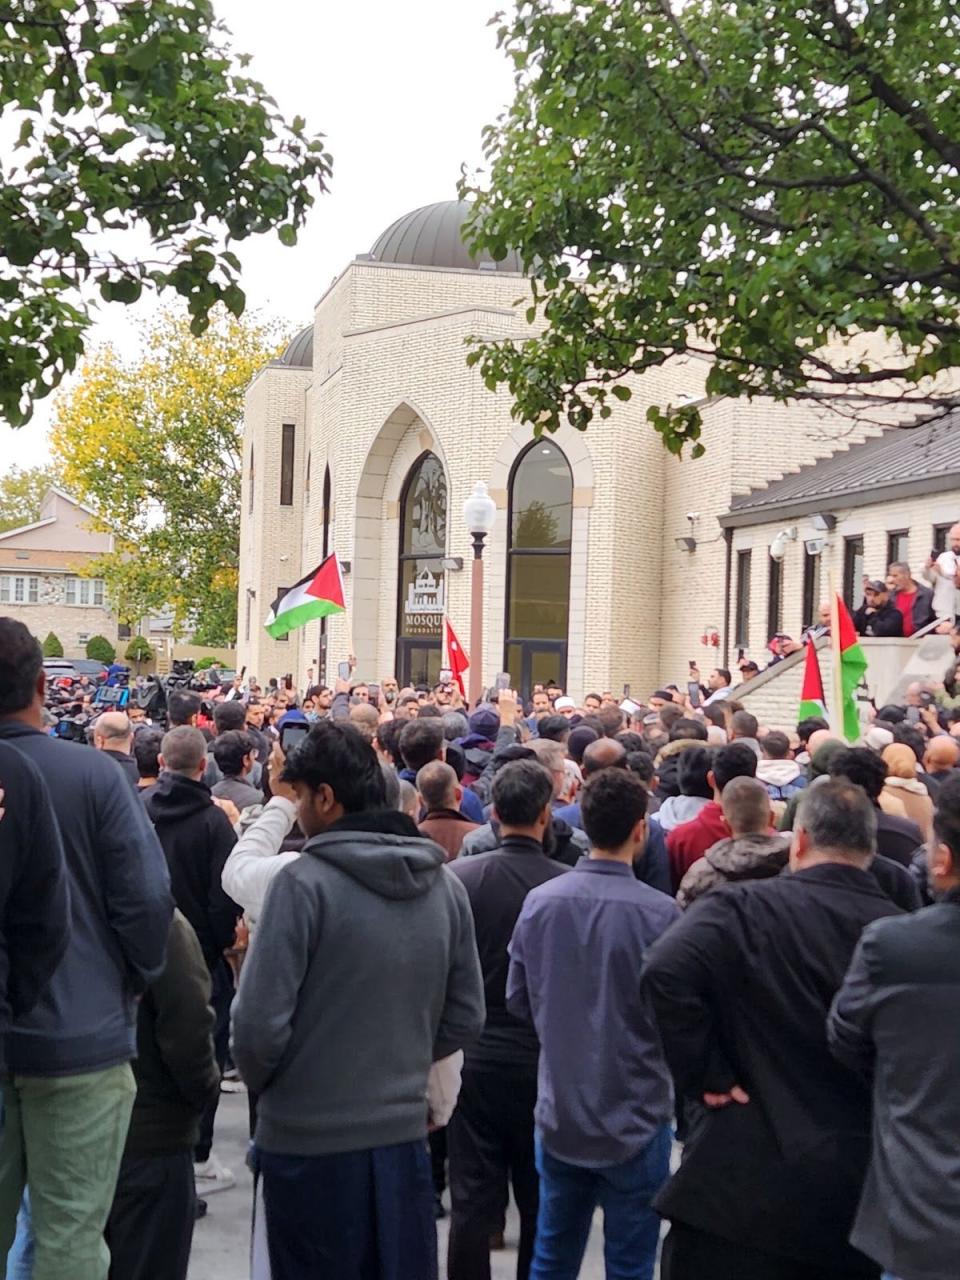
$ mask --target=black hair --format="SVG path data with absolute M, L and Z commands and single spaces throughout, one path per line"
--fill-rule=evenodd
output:
M 729 781 L 736 777 L 756 777 L 758 760 L 755 750 L 743 743 L 733 742 L 717 748 L 713 756 L 712 767 L 716 789 L 721 793 Z
M 687 747 L 680 752 L 677 767 L 677 779 L 681 795 L 713 799 L 713 791 L 707 779 L 707 775 L 711 767 L 711 752 L 705 747 Z
M 681 717 L 669 728 L 669 738 L 670 742 L 686 739 L 693 739 L 707 742 L 707 729 L 700 721 L 689 718 Z
M 598 737 L 605 736 L 605 729 L 602 722 L 595 713 L 583 716 L 577 728 L 590 728 Z
M 500 824 L 513 827 L 531 827 L 553 798 L 553 778 L 546 768 L 537 761 L 524 759 L 506 763 L 497 773 L 492 784 L 492 801 Z
M 714 671 L 723 678 L 725 685 L 730 686 L 732 677 L 729 669 L 717 667 Z
M 592 742 L 597 741 L 600 736 L 595 729 L 582 722 L 571 730 L 567 743 L 567 753 L 570 759 L 580 764 L 586 747 Z
M 877 712 L 877 718 L 893 725 L 903 722 L 906 718 L 906 712 L 904 707 L 893 704 L 887 704 Z
M 433 703 L 425 703 L 419 706 L 418 719 L 441 719 L 444 713 L 442 709 Z
M 649 785 L 657 774 L 653 756 L 646 750 L 628 751 L 627 760 L 627 768 L 638 776 L 645 784 Z
M 281 779 L 289 783 L 302 783 L 314 792 L 325 783 L 347 814 L 386 807 L 386 789 L 383 772 L 373 747 L 350 725 L 341 721 L 323 720 L 313 725 L 307 735 L 287 755 Z
M 954 873 L 960 870 L 960 773 L 953 773 L 939 787 L 933 821 L 934 830 L 937 841 L 944 844 L 949 848 L 954 866 Z
M 646 816 L 648 799 L 647 790 L 638 776 L 626 769 L 606 768 L 592 775 L 582 789 L 580 803 L 583 826 L 594 848 L 604 850 L 619 848 L 626 842 L 637 823 Z
M 168 723 L 170 727 L 174 727 L 188 725 L 192 717 L 200 713 L 202 706 L 202 701 L 199 695 L 191 691 L 175 689 L 167 694 L 167 705 Z
M 747 711 L 741 709 L 734 712 L 731 718 L 731 730 L 745 737 L 756 738 L 759 726 L 757 718 Z
M 628 730 L 624 730 L 617 734 L 615 740 L 621 744 L 628 753 L 638 751 L 645 750 L 647 744 L 641 734 Z
M 442 721 L 439 716 L 423 718 L 421 708 L 421 716 L 404 724 L 400 738 L 400 750 L 404 763 L 408 769 L 416 772 L 431 760 L 440 758 L 444 741 Z
M 23 623 L 9 617 L 2 617 L 0 621 L 0 715 L 12 714 L 26 709 L 34 699 L 43 665 L 43 653 L 40 645 Z
M 788 758 L 790 750 L 789 738 L 784 732 L 777 730 L 769 730 L 761 742 L 761 748 L 768 759 L 784 760 Z
M 671 701 L 665 703 L 660 708 L 657 714 L 662 725 L 669 731 L 673 724 L 684 718 L 684 712 L 682 707 L 678 704 Z
M 825 718 L 817 716 L 811 716 L 799 722 L 796 727 L 796 731 L 801 742 L 805 747 L 814 732 L 829 729 L 829 724 Z
M 605 736 L 614 737 L 624 726 L 624 714 L 618 706 L 607 704 L 599 708 L 595 715 L 600 722 Z
M 724 704 L 722 700 L 705 705 L 702 709 L 703 717 L 716 727 L 725 728 L 726 718 L 724 710 Z
M 868 748 L 860 748 L 855 747 L 841 750 L 835 753 L 829 762 L 829 776 L 845 778 L 850 782 L 863 790 L 871 801 L 877 801 L 883 789 L 887 774 L 887 767 L 881 757 Z
M 231 700 L 215 704 L 213 715 L 214 723 L 218 735 L 231 731 L 243 730 L 246 718 L 246 709 L 240 700 Z
M 537 734 L 539 738 L 560 742 L 565 742 L 569 736 L 571 729 L 570 723 L 564 716 L 551 714 L 545 717 L 537 723 Z
M 903 722 L 894 725 L 892 730 L 895 743 L 901 743 L 907 745 L 913 751 L 918 763 L 922 763 L 925 750 L 925 741 L 923 733 L 916 726 Z
M 163 734 L 162 730 L 150 728 L 136 733 L 133 740 L 132 753 L 136 761 L 139 778 L 157 778 L 160 770 L 159 761 L 159 755 Z
M 238 730 L 229 730 L 215 739 L 212 745 L 212 753 L 219 768 L 226 778 L 235 778 L 240 776 L 243 770 L 244 758 L 251 753 L 256 754 L 256 744 L 251 734 Z
M 390 720 L 379 724 L 377 728 L 376 737 L 382 751 L 389 755 L 395 765 L 402 763 L 402 757 L 400 749 L 400 737 L 407 722 L 400 720 Z

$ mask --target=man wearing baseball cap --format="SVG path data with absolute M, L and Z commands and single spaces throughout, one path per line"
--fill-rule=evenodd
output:
M 864 599 L 861 605 L 853 614 L 853 622 L 859 635 L 881 637 L 901 637 L 903 633 L 903 615 L 891 599 L 886 583 L 878 578 L 864 582 Z

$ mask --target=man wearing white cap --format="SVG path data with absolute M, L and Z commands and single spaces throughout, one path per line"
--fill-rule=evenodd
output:
M 557 698 L 554 704 L 553 709 L 555 713 L 563 716 L 569 720 L 579 713 L 574 699 L 568 696 L 562 696 Z

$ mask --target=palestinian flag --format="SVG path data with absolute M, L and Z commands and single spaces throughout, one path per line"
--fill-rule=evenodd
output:
M 836 603 L 838 624 L 833 641 L 835 662 L 839 656 L 839 690 L 842 709 L 843 733 L 848 741 L 855 742 L 861 737 L 861 727 L 855 694 L 867 667 L 867 660 L 859 643 L 859 639 L 850 614 L 843 600 L 838 593 Z
M 800 702 L 798 710 L 798 721 L 813 717 L 825 717 L 825 705 L 823 684 L 814 640 L 808 640 L 806 644 L 806 656 Z
M 339 563 L 335 555 L 330 555 L 318 567 L 292 587 L 281 591 L 272 605 L 265 623 L 265 629 L 274 639 L 278 639 L 316 619 L 345 612 L 345 603 L 343 585 Z

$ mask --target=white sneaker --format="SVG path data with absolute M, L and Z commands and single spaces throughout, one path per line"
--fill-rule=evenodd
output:
M 235 1185 L 236 1181 L 233 1172 L 221 1164 L 217 1157 L 211 1154 L 210 1158 L 202 1163 L 194 1162 L 195 1183 L 197 1195 L 201 1198 L 214 1193 L 227 1190 Z

